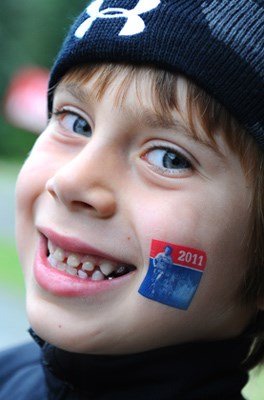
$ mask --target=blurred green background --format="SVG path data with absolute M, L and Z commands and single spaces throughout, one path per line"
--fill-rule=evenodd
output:
M 43 1 L 29 0 L 1 0 L 0 11 L 0 48 L 1 52 L 0 73 L 0 102 L 3 103 L 5 93 L 13 75 L 22 68 L 32 65 L 40 66 L 50 69 L 58 50 L 62 40 L 75 17 L 84 7 L 88 1 L 78 0 L 47 0 Z M 23 159 L 35 139 L 35 137 L 20 129 L 15 129 L 5 122 L 2 111 L 0 113 L 0 155 L 1 159 Z
M 50 70 L 52 64 L 70 24 L 87 4 L 87 0 L 47 0 L 43 1 L 33 0 L 1 0 L 0 9 L 0 52 L 1 56 L 0 67 L 0 188 L 1 192 L 0 201 L 0 315 L 0 349 L 7 347 L 28 339 L 27 329 L 28 325 L 25 312 L 24 299 L 24 289 L 22 275 L 17 257 L 14 234 L 14 192 L 16 176 L 23 162 L 38 136 L 20 128 L 11 125 L 4 116 L 4 107 L 6 95 L 14 76 L 20 71 L 29 67 L 38 67 Z
M 27 322 L 24 305 L 24 291 L 23 280 L 15 247 L 14 230 L 14 191 L 16 176 L 24 160 L 31 148 L 37 136 L 27 131 L 13 126 L 4 119 L 3 104 L 7 89 L 14 74 L 22 68 L 30 66 L 38 66 L 50 69 L 64 36 L 75 17 L 86 5 L 88 1 L 80 0 L 47 0 L 43 1 L 29 0 L 1 0 L 0 11 L 0 48 L 1 52 L 0 75 L 0 186 L 1 190 L 0 213 L 0 295 L 2 307 L 0 306 L 1 319 L 0 349 L 27 340 Z M 250 383 L 244 391 L 248 400 L 264 400 L 264 374 L 260 371 L 254 371 L 251 375 Z
M 27 330 L 28 326 L 25 310 L 23 278 L 20 270 L 15 246 L 14 229 L 14 207 L 15 203 L 14 194 L 15 182 L 18 171 L 36 139 L 36 135 L 25 130 L 12 126 L 4 117 L 4 106 L 7 92 L 13 78 L 19 71 L 29 67 L 39 67 L 49 70 L 57 53 L 69 26 L 78 14 L 85 6 L 87 2 L 82 0 L 47 0 L 43 1 L 29 0 L 1 0 L 0 9 L 0 52 L 1 56 L 0 69 L 0 188 L 1 192 L 0 201 L 0 317 L 0 349 L 28 340 Z

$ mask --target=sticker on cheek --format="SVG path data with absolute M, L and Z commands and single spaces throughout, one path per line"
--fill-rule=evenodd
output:
M 149 264 L 149 268 L 146 276 L 139 289 L 140 294 L 152 300 L 180 309 L 187 310 L 198 287 L 203 274 L 207 259 L 205 252 L 200 250 L 168 243 L 156 240 L 152 240 Z

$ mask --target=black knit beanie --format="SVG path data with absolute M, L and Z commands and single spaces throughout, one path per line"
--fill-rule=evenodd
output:
M 139 65 L 153 65 L 177 73 L 181 73 L 188 77 L 220 102 L 239 121 L 264 149 L 264 0 L 94 0 L 84 11 L 74 23 L 65 41 L 52 69 L 49 86 L 49 112 L 52 108 L 53 89 L 67 71 L 74 66 L 96 62 L 106 62 L 127 63 Z

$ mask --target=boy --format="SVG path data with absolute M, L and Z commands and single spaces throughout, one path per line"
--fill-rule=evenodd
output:
M 1 364 L 0 399 L 32 399 L 242 399 L 241 391 L 247 380 L 247 369 L 259 363 L 263 355 L 264 264 L 263 259 L 263 154 L 264 132 L 263 95 L 263 39 L 264 11 L 263 2 L 258 0 L 199 1 L 163 0 L 96 0 L 89 5 L 73 25 L 51 72 L 48 101 L 50 117 L 48 126 L 37 141 L 18 178 L 17 187 L 17 235 L 18 249 L 25 277 L 28 314 L 35 343 L 3 354 Z M 154 259 L 167 248 L 172 261 L 166 265 L 166 280 L 156 278 Z

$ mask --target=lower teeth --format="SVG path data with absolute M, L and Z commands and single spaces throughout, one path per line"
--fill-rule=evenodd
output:
M 88 279 L 88 275 L 85 271 L 81 270 L 78 271 L 78 276 L 82 279 Z
M 120 277 L 132 271 L 132 268 L 128 267 L 129 266 L 122 265 L 107 275 L 104 275 L 103 272 L 91 263 L 87 262 L 83 263 L 82 267 L 78 266 L 73 266 L 68 264 L 63 260 L 59 260 L 49 253 L 48 257 L 48 261 L 51 266 L 57 269 L 70 275 L 78 277 L 83 280 L 94 280 L 92 281 L 111 280 Z

